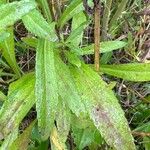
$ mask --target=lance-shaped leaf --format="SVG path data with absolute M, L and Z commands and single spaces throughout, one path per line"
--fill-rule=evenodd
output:
M 17 21 L 23 16 L 30 12 L 30 11 L 36 7 L 36 5 L 35 1 L 31 0 L 23 0 L 19 2 L 14 2 L 0 5 L 0 29 L 6 28 L 8 26 L 12 25 Z
M 17 81 L 11 84 L 10 85 L 8 93 L 8 98 L 4 103 L 0 111 L 0 139 L 2 139 L 6 137 L 9 133 L 19 126 L 20 123 L 25 116 L 31 108 L 35 102 L 34 95 L 34 81 L 33 74 L 28 74 L 24 76 Z
M 11 35 L 7 32 L 0 32 L 0 42 L 4 41 L 4 40 L 10 36 Z
M 70 129 L 70 115 L 71 115 L 70 111 L 66 106 L 64 102 L 60 99 L 59 101 L 58 110 L 60 111 L 57 111 L 56 120 L 57 127 L 56 132 L 57 130 L 57 136 L 54 135 L 54 130 L 53 133 L 51 136 L 52 138 L 51 140 L 53 149 L 57 149 L 58 145 L 57 147 L 56 140 L 58 144 L 59 142 L 60 147 L 62 147 L 62 149 L 67 149 L 66 146 L 66 144 L 65 144 L 67 140 Z
M 54 63 L 54 47 L 53 43 L 43 39 L 39 39 L 36 54 L 36 86 L 35 84 L 36 106 L 38 122 L 39 129 L 41 133 L 41 135 L 43 139 L 44 140 L 48 138 L 50 134 L 50 131 L 54 122 L 54 118 L 58 101 L 57 86 L 55 68 Z
M 97 144 L 101 145 L 104 141 L 96 127 L 94 125 L 90 118 L 88 116 L 82 117 L 77 117 L 73 115 L 71 117 L 71 129 L 73 138 L 78 150 L 83 150 L 86 146 L 93 145 L 91 146 L 95 145 L 99 145 Z M 92 147 L 92 149 L 97 149 L 93 147 Z
M 104 53 L 108 52 L 122 48 L 126 45 L 126 43 L 122 41 L 108 41 L 104 42 L 101 42 L 100 45 L 100 53 Z M 82 55 L 93 54 L 94 54 L 94 44 L 92 44 L 86 47 L 83 47 L 82 50 Z
M 84 64 L 79 68 L 72 68 L 72 75 L 73 75 L 76 82 L 75 82 L 81 95 L 82 99 L 83 99 L 86 106 L 86 108 L 89 113 L 90 117 L 93 121 L 96 127 L 97 127 L 101 134 L 108 144 L 117 150 L 135 150 L 135 146 L 133 140 L 127 121 L 124 115 L 124 113 L 119 104 L 113 92 L 108 88 L 106 83 L 101 79 L 99 75 L 90 68 Z
M 0 92 L 0 101 L 2 102 L 7 100 L 7 96 L 1 91 Z
M 82 0 L 73 0 L 66 9 L 63 13 L 58 21 L 58 26 L 60 26 L 62 28 L 67 21 L 71 19 L 74 15 L 80 12 L 84 9 L 82 5 Z
M 78 116 L 82 113 L 85 112 L 85 108 L 83 103 L 76 88 L 75 84 L 72 77 L 70 73 L 70 71 L 68 67 L 59 57 L 60 56 L 56 56 L 55 62 L 56 64 L 57 77 L 58 85 L 59 94 L 62 99 L 71 110 L 74 113 Z
M 64 147 L 66 146 L 62 144 L 59 138 L 59 137 L 56 127 L 54 127 L 52 131 L 50 136 L 51 144 L 51 149 L 54 150 L 66 150 L 68 149 Z
M 0 150 L 6 150 L 8 149 L 11 150 L 9 149 L 12 143 L 14 142 L 18 135 L 18 128 L 17 128 L 13 130 L 4 140 L 0 146 Z
M 46 40 L 52 41 L 56 41 L 57 39 L 57 37 L 55 33 L 55 24 L 54 22 L 50 24 L 49 25 L 43 17 L 41 13 L 37 10 L 33 10 L 23 17 L 22 18 L 23 22 L 25 26 L 29 31 L 35 35 L 40 37 L 41 38 L 48 39 Z
M 12 69 L 16 75 L 18 77 L 22 76 L 20 75 L 20 71 L 16 61 L 15 54 L 15 50 L 14 37 L 13 28 L 10 28 L 7 30 L 9 34 L 9 38 L 8 36 L 4 41 L 0 42 L 0 46 L 2 49 L 2 54 L 4 58 L 5 58 L 9 65 Z
M 81 42 L 81 37 L 86 24 L 87 24 L 87 22 L 83 22 L 82 24 L 73 31 L 71 32 L 69 36 L 66 40 L 66 43 L 72 43 L 78 46 L 80 42 L 78 42 L 78 38 Z
M 101 65 L 101 69 L 100 70 L 104 73 L 120 78 L 125 79 L 123 80 L 136 81 L 150 81 L 150 63 L 128 63 L 130 64 L 126 64 L 112 65 Z
M 25 37 L 21 39 L 24 43 L 31 47 L 36 48 L 37 47 L 38 39 L 36 38 L 29 37 Z
M 79 27 L 80 29 L 80 31 L 76 36 L 71 42 L 73 45 L 78 46 L 81 42 L 82 41 L 84 28 L 87 26 L 83 25 L 83 24 L 85 21 L 87 25 L 89 22 L 88 23 L 86 22 L 87 20 L 86 16 L 84 12 L 81 12 L 77 14 L 72 18 L 71 32 L 72 30 L 72 32 L 79 31 Z
M 21 150 L 19 149 L 23 150 L 27 150 L 28 149 L 28 145 L 30 141 L 30 137 L 32 132 L 32 130 L 36 122 L 36 120 L 32 121 L 34 122 L 30 122 L 32 123 L 24 130 L 22 134 L 19 135 L 11 145 L 10 144 L 9 150 Z

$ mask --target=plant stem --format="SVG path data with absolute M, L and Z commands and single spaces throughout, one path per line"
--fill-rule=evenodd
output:
M 100 52 L 100 0 L 94 0 L 94 20 L 95 24 L 94 29 L 94 40 L 95 44 L 94 47 L 95 61 L 94 59 L 95 69 L 97 71 L 99 71 L 99 67 L 100 67 L 99 63 L 100 59 L 99 52 L 100 54 L 99 50 Z

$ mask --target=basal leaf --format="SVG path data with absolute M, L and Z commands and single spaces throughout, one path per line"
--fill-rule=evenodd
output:
M 21 150 L 19 149 L 23 150 L 27 150 L 28 149 L 28 145 L 30 141 L 30 137 L 34 124 L 35 126 L 36 120 L 34 120 L 23 132 L 23 133 L 19 135 L 11 145 L 10 144 L 9 150 Z
M 0 42 L 0 46 L 2 49 L 2 54 L 4 58 L 5 58 L 9 65 L 12 69 L 18 78 L 19 77 L 21 76 L 20 71 L 18 65 L 16 61 L 15 54 L 15 48 L 14 37 L 13 28 L 10 28 L 6 31 L 8 31 L 9 35 L 4 41 Z
M 66 38 L 66 43 L 74 43 L 74 45 L 76 41 L 77 43 L 78 37 L 81 42 L 80 34 L 81 36 L 82 34 L 84 29 L 86 24 L 87 24 L 87 22 L 83 22 L 85 23 L 82 23 L 79 27 L 72 31 L 67 39 Z
M 71 116 L 71 112 L 70 111 L 66 105 L 61 99 L 60 102 L 58 106 L 59 110 L 57 113 L 56 119 L 57 129 L 60 141 L 65 144 L 66 140 L 67 140 L 70 129 Z
M 65 23 L 69 20 L 76 14 L 80 12 L 84 9 L 82 5 L 82 0 L 72 0 L 68 7 L 66 9 L 63 13 L 58 21 L 58 25 L 61 29 L 63 27 Z
M 17 138 L 18 132 L 18 128 L 17 128 L 13 130 L 5 139 L 0 146 L 0 150 L 9 150 L 7 149 L 11 150 L 9 149 L 11 145 L 15 140 Z
M 79 33 L 73 38 L 75 39 L 72 39 L 71 43 L 74 45 L 78 46 L 80 44 L 82 40 L 83 35 L 83 31 L 85 27 L 85 23 L 84 25 L 85 21 L 87 25 L 89 23 L 86 22 L 87 20 L 84 12 L 81 12 L 79 13 L 74 16 L 73 15 L 72 21 L 71 30 L 71 34 L 74 34 L 72 32 L 74 32 Z M 71 36 L 70 34 L 69 38 Z M 79 31 L 81 32 L 76 32 Z
M 150 81 L 150 63 L 130 63 L 128 64 L 111 65 L 101 65 L 101 70 L 102 72 L 116 77 L 121 78 L 125 80 L 134 81 Z
M 14 24 L 17 20 L 21 19 L 21 17 L 25 15 L 30 12 L 30 11 L 36 7 L 36 5 L 35 1 L 31 0 L 22 0 L 19 2 L 14 2 L 0 5 L 0 29 L 7 28 L 5 27 L 10 26 Z
M 64 144 L 62 144 L 59 138 L 58 131 L 57 133 L 57 128 L 56 127 L 54 128 L 53 129 L 50 136 L 51 144 L 51 149 L 54 150 L 67 150 L 67 149 Z
M 0 139 L 2 139 L 4 138 L 15 129 L 17 128 L 22 120 L 31 108 L 35 102 L 34 93 L 34 80 L 33 75 L 32 73 L 24 76 L 17 81 L 12 83 L 9 88 L 8 94 L 8 98 L 7 99 L 4 103 L 0 111 Z
M 82 67 L 78 68 L 72 68 L 71 70 L 73 75 L 76 82 L 75 82 L 77 86 L 81 96 L 83 100 L 90 117 L 93 121 L 95 125 L 100 132 L 102 136 L 110 146 L 111 146 L 117 150 L 135 150 L 135 146 L 133 140 L 127 121 L 124 115 L 124 113 L 119 104 L 113 92 L 108 88 L 106 83 L 101 79 L 99 75 L 83 63 Z
M 78 116 L 82 113 L 85 112 L 85 108 L 83 103 L 76 88 L 75 84 L 72 77 L 70 73 L 70 71 L 68 67 L 59 57 L 60 56 L 56 56 L 55 61 L 56 65 L 57 77 L 58 86 L 59 94 L 62 99 L 71 110 L 74 113 Z
M 58 100 L 57 84 L 55 68 L 54 63 L 54 44 L 46 40 L 40 39 L 38 41 L 38 44 L 36 52 L 36 86 L 35 84 L 36 106 L 37 114 L 39 130 L 40 130 L 43 140 L 45 140 L 49 137 L 50 131 L 54 122 L 54 118 L 57 106 Z
M 70 129 L 70 111 L 66 106 L 64 102 L 60 100 L 59 102 L 60 102 L 58 106 L 58 110 L 60 111 L 57 111 L 56 120 L 57 128 L 56 130 L 54 129 L 51 135 L 51 138 L 52 150 L 58 149 L 58 147 L 60 147 L 64 150 L 65 149 L 67 149 L 66 143 Z
M 122 48 L 126 45 L 126 43 L 122 41 L 108 41 L 104 42 L 101 42 L 100 47 L 100 53 L 104 53 L 108 52 Z M 86 47 L 83 47 L 82 50 L 82 55 L 93 54 L 94 54 L 94 44 L 92 44 Z
M 32 11 L 28 13 L 28 14 L 23 17 L 22 18 L 23 22 L 25 26 L 30 32 L 39 37 L 42 38 L 46 39 L 50 41 L 56 41 L 57 39 L 57 37 L 55 33 L 55 24 L 54 22 L 50 24 L 49 25 L 43 17 L 41 13 L 37 10 L 32 10 Z

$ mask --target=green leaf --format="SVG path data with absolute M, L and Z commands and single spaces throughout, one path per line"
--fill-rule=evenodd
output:
M 55 33 L 55 24 L 54 22 L 50 24 L 48 24 L 39 11 L 35 10 L 32 10 L 32 11 L 28 13 L 28 14 L 23 17 L 22 18 L 23 22 L 25 26 L 30 32 L 39 37 L 42 38 L 46 39 L 50 41 L 56 41 L 57 39 L 57 37 Z
M 137 127 L 137 128 L 133 130 L 133 133 L 137 131 L 137 132 L 141 131 L 139 132 L 145 133 L 149 133 L 150 131 L 150 122 L 146 122 L 148 123 L 142 123 L 142 125 Z M 150 148 L 150 137 L 145 137 L 147 136 L 143 137 L 143 144 L 145 148 L 145 150 L 149 150 Z
M 21 39 L 24 43 L 31 47 L 36 48 L 37 46 L 38 40 L 36 38 L 30 37 L 25 37 Z
M 145 123 L 139 126 L 132 131 L 134 132 L 139 131 L 146 132 L 150 132 L 150 122 L 146 122 L 148 123 Z
M 150 137 L 144 137 L 143 140 L 143 144 L 145 148 L 145 150 L 150 150 Z
M 48 41 L 43 39 L 39 39 L 38 42 L 36 57 L 36 83 L 35 88 L 36 102 L 36 106 L 38 122 L 39 129 L 41 133 L 42 139 L 45 140 L 49 137 L 50 131 L 54 122 L 54 117 L 57 109 L 58 97 L 56 77 L 54 62 L 54 47 L 53 43 L 49 42 Z
M 78 38 L 81 42 L 82 38 L 79 36 L 82 36 L 83 31 L 85 27 L 85 25 L 88 23 L 86 22 L 85 22 L 80 25 L 80 26 L 70 33 L 69 37 L 66 39 L 66 43 L 73 43 L 77 42 Z M 81 35 L 80 35 L 80 34 L 81 34 Z
M 150 64 L 148 63 L 130 63 L 128 64 L 111 65 L 101 65 L 101 69 L 100 70 L 104 73 L 120 78 L 125 79 L 123 80 L 136 81 L 150 81 Z
M 81 150 L 85 148 L 87 146 L 92 145 L 90 144 L 101 145 L 103 141 L 103 140 L 99 132 L 95 126 L 93 124 L 89 117 L 79 117 L 77 118 L 76 116 L 72 115 L 71 120 L 72 118 L 71 123 L 71 129 L 74 141 L 76 145 L 77 149 Z
M 74 113 L 78 116 L 82 113 L 86 112 L 85 111 L 85 108 L 83 103 L 76 88 L 75 84 L 72 77 L 70 73 L 70 71 L 68 67 L 59 57 L 60 56 L 56 56 L 55 61 L 56 65 L 57 77 L 58 86 L 59 94 L 62 99 L 71 110 Z
M 2 102 L 7 100 L 7 96 L 1 91 L 0 92 L 0 101 L 2 101 Z
M 71 40 L 73 41 L 70 41 L 72 44 L 77 46 L 81 43 L 83 35 L 83 31 L 85 27 L 85 23 L 84 25 L 85 21 L 87 25 L 89 23 L 86 22 L 87 20 L 84 12 L 81 12 L 77 14 L 72 18 L 71 33 L 72 35 L 73 33 L 74 32 L 79 33 L 74 37 L 75 38 Z M 71 36 L 70 34 L 69 38 Z M 77 32 L 78 31 L 80 32 Z
M 4 40 L 10 36 L 11 35 L 7 32 L 1 32 L 0 35 L 0 42 L 4 41 Z
M 126 43 L 122 41 L 108 41 L 104 42 L 101 42 L 100 45 L 100 53 L 104 53 L 108 52 L 122 48 L 126 45 Z M 92 44 L 86 47 L 83 47 L 82 50 L 82 55 L 93 54 L 94 54 L 94 44 Z
M 36 121 L 35 119 L 32 123 L 31 121 L 31 124 L 24 130 L 22 134 L 20 134 L 17 138 L 11 145 L 9 148 L 9 150 L 21 150 L 19 149 L 23 150 L 27 150 L 28 149 L 28 145 L 30 141 L 30 137 L 31 133 L 32 130 L 34 125 L 35 125 Z
M 20 70 L 16 61 L 15 54 L 15 48 L 14 37 L 13 28 L 10 28 L 7 30 L 10 35 L 10 36 L 6 38 L 3 42 L 0 42 L 0 46 L 2 49 L 2 54 L 10 66 L 13 70 L 17 77 L 20 77 L 21 76 L 20 71 Z
M 6 101 L 4 103 L 0 111 L 0 139 L 2 139 L 6 137 L 10 132 L 17 128 L 22 120 L 26 115 L 31 108 L 35 102 L 34 93 L 34 81 L 33 74 L 31 73 L 24 76 L 17 81 L 10 84 L 8 93 L 8 97 Z
M 61 29 L 63 27 L 65 23 L 69 20 L 76 14 L 80 12 L 84 9 L 82 5 L 82 0 L 73 0 L 66 9 L 63 13 L 58 21 L 58 25 Z
M 31 0 L 23 0 L 19 2 L 14 2 L 1 5 L 0 6 L 0 29 L 3 29 L 14 24 L 14 23 L 20 19 L 21 19 L 21 17 L 28 13 L 33 9 L 37 6 L 36 5 L 35 1 Z
M 90 117 L 93 121 L 95 125 L 100 132 L 102 136 L 109 145 L 113 147 L 117 150 L 135 150 L 135 146 L 133 140 L 127 121 L 124 115 L 124 113 L 119 104 L 113 92 L 108 88 L 106 83 L 101 79 L 99 75 L 90 68 L 84 64 L 79 68 L 75 68 L 71 67 L 71 71 L 74 78 L 76 82 L 75 82 L 77 86 L 81 96 L 83 100 Z
M 6 3 L 6 0 L 1 0 L 0 3 L 1 6 L 3 4 Z
M 78 55 L 77 54 L 73 52 L 68 52 L 67 50 L 66 55 L 67 57 L 69 62 L 74 65 L 78 67 L 82 66 L 81 65 L 81 60 L 80 60 Z
M 2 144 L 1 146 L 0 144 L 0 148 L 1 150 L 5 150 L 9 149 L 10 150 L 9 148 L 13 142 L 14 142 L 17 137 L 18 133 L 18 128 L 17 128 L 13 130 L 4 140 Z

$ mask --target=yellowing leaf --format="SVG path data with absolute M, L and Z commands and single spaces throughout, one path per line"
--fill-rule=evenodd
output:
M 57 111 L 56 122 L 57 126 L 57 130 L 60 141 L 64 146 L 65 148 L 65 144 L 67 140 L 70 129 L 71 113 L 69 109 L 64 102 L 64 100 L 63 102 L 60 98 L 59 102 L 59 106 L 58 104 L 59 111 Z
M 133 140 L 127 121 L 124 115 L 124 113 L 119 104 L 113 92 L 108 88 L 106 83 L 101 79 L 99 75 L 90 68 L 84 64 L 79 68 L 71 68 L 72 74 L 73 75 L 76 82 L 75 82 L 77 86 L 81 96 L 83 100 L 90 117 L 93 121 L 95 125 L 100 132 L 102 136 L 108 144 L 117 150 L 135 150 L 135 146 Z
M 52 150 L 66 150 L 64 146 L 64 144 L 63 146 L 59 139 L 58 132 L 57 134 L 57 130 L 58 129 L 54 128 L 53 129 L 50 136 L 52 146 L 51 144 L 52 148 Z
M 100 70 L 104 73 L 120 78 L 125 79 L 123 80 L 136 81 L 150 81 L 150 63 L 130 63 L 126 64 L 112 65 L 101 65 L 101 69 Z
M 35 88 L 36 102 L 36 106 L 38 122 L 39 129 L 41 133 L 43 140 L 45 140 L 49 137 L 50 133 L 51 128 L 52 130 L 52 126 L 54 123 L 54 119 L 55 113 L 57 110 L 58 97 L 57 88 L 56 76 L 54 62 L 54 48 L 53 43 L 46 41 L 48 40 L 39 39 L 38 42 L 36 57 L 36 83 Z
M 28 74 L 24 76 L 17 81 L 10 84 L 8 95 L 8 98 L 4 103 L 0 111 L 0 139 L 2 139 L 4 138 L 15 129 L 17 128 L 22 120 L 31 108 L 35 102 L 34 95 L 34 81 L 33 74 Z
M 0 150 L 6 150 L 8 149 L 11 150 L 9 149 L 11 145 L 15 140 L 17 138 L 18 132 L 18 128 L 15 129 L 5 138 L 0 147 Z
M 19 149 L 23 150 L 27 150 L 28 149 L 28 145 L 30 141 L 30 137 L 34 124 L 35 126 L 36 120 L 35 120 L 32 122 L 31 123 L 23 132 L 23 133 L 18 136 L 16 140 L 15 138 L 15 140 L 11 145 L 9 148 L 9 150 L 21 150 Z

